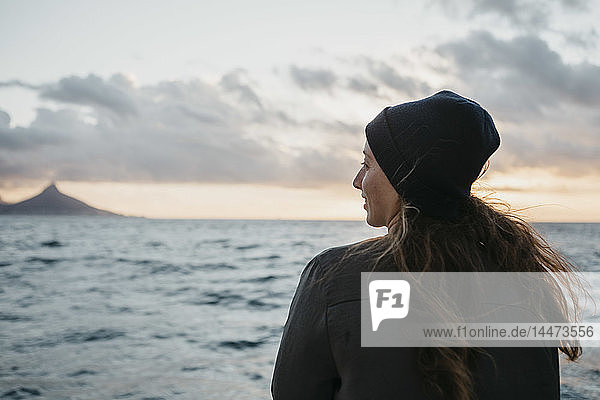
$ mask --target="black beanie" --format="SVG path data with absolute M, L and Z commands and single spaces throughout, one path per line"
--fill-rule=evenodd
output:
M 500 139 L 491 116 L 477 103 L 450 91 L 445 90 L 421 100 L 406 103 L 386 108 L 365 127 L 367 140 L 376 160 L 399 195 L 408 203 L 419 208 L 421 214 L 441 219 L 454 219 L 459 216 L 461 203 L 469 197 L 472 183 L 477 179 L 485 163 L 491 155 L 500 146 Z

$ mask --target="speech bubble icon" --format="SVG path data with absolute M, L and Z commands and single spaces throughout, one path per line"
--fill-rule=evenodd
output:
M 372 330 L 376 332 L 380 324 L 385 319 L 401 319 L 406 317 L 409 311 L 410 289 L 410 284 L 404 280 L 374 280 L 369 283 L 369 294 L 372 324 Z

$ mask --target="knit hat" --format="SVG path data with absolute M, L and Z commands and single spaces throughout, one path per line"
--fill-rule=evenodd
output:
M 477 103 L 450 91 L 445 90 L 423 99 L 386 108 L 365 127 L 367 140 L 376 160 L 399 195 L 410 204 L 417 207 L 423 215 L 445 219 L 453 219 L 460 215 L 460 204 L 469 197 L 472 183 L 477 179 L 485 163 L 500 145 L 500 139 L 491 116 Z

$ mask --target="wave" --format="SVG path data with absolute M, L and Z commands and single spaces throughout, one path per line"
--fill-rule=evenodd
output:
M 27 308 L 33 305 L 36 305 L 42 302 L 42 298 L 38 296 L 31 295 L 27 295 L 17 300 L 16 303 L 20 308 Z M 22 281 L 18 283 L 22 286 L 34 288 L 34 285 L 33 285 L 26 281 Z
M 130 259 L 120 257 L 115 260 L 117 262 L 127 263 L 137 265 L 146 265 L 151 264 L 157 262 L 153 260 L 144 259 L 140 260 Z
M 85 375 L 96 375 L 97 373 L 96 371 L 90 370 L 82 369 L 66 375 L 69 377 L 77 377 Z
M 190 272 L 181 268 L 179 266 L 171 264 L 160 264 L 162 265 L 153 266 L 150 271 L 149 273 L 152 274 L 165 274 L 177 272 L 185 274 L 189 274 Z
M 222 263 L 209 263 L 197 265 L 189 265 L 188 267 L 193 270 L 209 270 L 230 269 L 237 269 L 237 267 L 233 265 L 226 263 L 220 262 Z
M 278 275 L 280 276 L 272 275 L 269 275 L 261 277 L 246 279 L 241 281 L 241 282 L 250 283 L 262 283 L 277 279 L 279 278 L 288 277 L 288 275 Z
M 169 339 L 173 336 L 169 334 L 153 334 L 151 337 L 154 339 L 164 340 L 165 339 Z
M 281 258 L 281 256 L 276 254 L 272 254 L 274 255 L 263 256 L 253 257 L 246 257 L 242 259 L 245 261 L 251 261 L 268 260 L 272 260 Z
M 253 244 L 249 245 L 237 246 L 234 248 L 237 250 L 247 250 L 261 247 L 261 245 L 259 244 Z
M 106 328 L 102 328 L 97 330 L 91 331 L 77 331 L 64 335 L 64 341 L 68 343 L 80 343 L 98 341 L 106 341 L 125 336 L 125 332 L 120 331 Z
M 229 348 L 237 350 L 244 350 L 250 348 L 255 348 L 263 345 L 266 342 L 263 340 L 254 341 L 242 340 L 236 341 L 223 341 L 219 342 L 218 347 Z
M 139 266 L 150 266 L 152 267 L 146 271 L 150 274 L 161 274 L 176 273 L 189 274 L 193 271 L 204 270 L 213 270 L 234 269 L 239 268 L 229 263 L 223 262 L 197 264 L 175 265 L 177 264 L 166 263 L 159 260 L 143 259 L 130 259 L 121 257 L 116 259 L 116 262 L 129 264 Z M 135 275 L 136 279 L 137 275 Z
M 55 240 L 48 240 L 50 241 L 45 241 L 40 243 L 41 246 L 46 247 L 61 247 L 65 246 L 59 241 Z
M 7 399 L 21 399 L 26 398 L 23 396 L 41 396 L 42 393 L 39 389 L 20 386 L 9 390 L 1 394 L 0 398 Z
M 207 368 L 206 366 L 198 366 L 196 367 L 182 367 L 181 370 L 183 372 L 191 372 L 201 370 L 203 370 Z
M 209 239 L 198 243 L 198 245 L 207 244 L 225 244 L 230 242 L 230 239 Z
M 108 311 L 115 314 L 128 313 L 133 313 L 134 311 L 133 309 L 127 306 L 114 306 L 106 304 L 105 307 Z
M 20 322 L 21 321 L 31 321 L 32 319 L 31 317 L 27 316 L 23 316 L 21 315 L 8 313 L 0 312 L 0 321 Z
M 32 263 L 39 262 L 43 263 L 47 265 L 53 264 L 62 261 L 66 260 L 65 259 L 57 258 L 50 258 L 40 257 L 34 256 L 36 257 L 30 257 L 25 261 Z
M 190 272 L 184 267 L 177 265 L 169 263 L 165 263 L 159 260 L 143 259 L 131 259 L 120 257 L 116 259 L 116 262 L 129 264 L 139 266 L 150 266 L 150 268 L 144 271 L 139 271 L 151 274 L 159 274 L 178 273 L 189 274 Z M 135 273 L 130 279 L 134 279 L 138 277 Z
M 278 304 L 272 303 L 268 303 L 264 302 L 260 299 L 252 299 L 247 302 L 248 306 L 255 308 L 264 309 L 268 309 L 268 310 L 282 307 L 283 306 Z
M 41 337 L 25 339 L 23 342 L 14 344 L 13 346 L 13 350 L 20 353 L 31 352 L 31 347 L 41 347 L 48 348 L 57 346 L 65 343 L 74 344 L 79 344 L 100 341 L 108 341 L 125 336 L 125 332 L 106 328 L 102 328 L 97 330 L 87 331 L 74 331 L 56 335 L 52 335 Z
M 190 302 L 195 305 L 229 305 L 233 303 L 244 299 L 244 297 L 238 294 L 230 292 L 231 291 L 227 290 L 223 292 L 209 292 L 204 294 L 204 299 L 194 301 Z
M 261 374 L 255 373 L 246 372 L 245 375 L 250 378 L 248 379 L 255 380 L 260 380 L 264 378 Z

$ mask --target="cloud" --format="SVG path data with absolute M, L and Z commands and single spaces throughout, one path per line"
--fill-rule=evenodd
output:
M 585 0 L 560 0 L 560 3 L 564 8 L 571 9 L 579 11 L 585 11 L 589 10 L 589 1 Z
M 58 146 L 66 143 L 69 140 L 64 130 L 81 131 L 82 123 L 76 119 L 73 119 L 73 113 L 67 110 L 63 110 L 55 112 L 42 108 L 37 110 L 37 120 L 28 128 L 17 127 L 11 129 L 8 124 L 0 125 L 0 152 L 5 153 L 9 153 L 6 158 L 14 160 L 18 158 L 18 153 L 11 153 L 15 151 L 22 151 L 29 153 L 36 151 L 45 151 L 44 147 L 51 146 Z M 5 112 L 7 118 L 10 122 L 10 116 Z M 30 153 L 25 155 L 29 157 Z
M 65 77 L 55 84 L 46 85 L 41 88 L 40 95 L 43 98 L 61 101 L 75 104 L 86 105 L 94 107 L 103 107 L 114 112 L 122 116 L 136 114 L 135 104 L 131 101 L 128 91 L 133 87 L 125 87 L 116 83 L 122 83 L 126 80 L 116 77 L 111 80 L 106 82 L 96 75 L 91 74 L 84 78 L 76 76 Z
M 325 69 L 318 69 L 302 68 L 292 65 L 290 68 L 290 74 L 294 82 L 301 88 L 305 90 L 324 90 L 331 89 L 338 79 L 332 71 Z
M 355 77 L 350 77 L 347 84 L 348 88 L 356 92 L 368 95 L 377 95 L 378 89 L 377 85 L 371 81 L 361 76 L 353 76 Z
M 117 74 L 107 79 L 95 75 L 66 77 L 40 86 L 18 81 L 0 83 L 0 87 L 21 86 L 35 91 L 46 101 L 29 127 L 11 127 L 9 113 L 0 112 L 0 180 L 45 179 L 87 181 L 253 183 L 314 187 L 334 182 L 346 182 L 353 174 L 363 141 L 365 119 L 381 110 L 381 101 L 421 98 L 443 88 L 451 89 L 476 100 L 491 112 L 501 131 L 502 146 L 489 173 L 527 166 L 552 170 L 561 175 L 596 174 L 600 167 L 599 133 L 600 67 L 589 62 L 569 63 L 543 40 L 532 34 L 522 34 L 509 39 L 499 38 L 485 31 L 474 31 L 462 38 L 447 41 L 434 47 L 422 63 L 416 54 L 410 65 L 356 55 L 351 63 L 343 59 L 329 69 L 288 68 L 293 82 L 282 82 L 284 97 L 277 98 L 277 91 L 263 91 L 246 71 L 238 69 L 227 72 L 212 82 L 197 79 L 186 81 L 166 81 L 138 86 L 127 75 Z M 445 68 L 423 72 L 430 61 Z M 435 84 L 425 80 L 425 76 L 434 76 Z
M 458 69 L 457 73 L 463 80 L 472 82 L 474 86 L 480 85 L 484 87 L 494 86 L 494 92 L 508 96 L 515 105 L 515 109 L 523 107 L 527 110 L 535 110 L 544 105 L 549 106 L 566 101 L 574 102 L 586 107 L 595 107 L 600 105 L 600 66 L 584 62 L 577 64 L 566 64 L 558 53 L 551 49 L 545 41 L 534 35 L 525 35 L 506 40 L 499 39 L 486 31 L 471 32 L 465 39 L 448 42 L 437 47 L 439 53 L 455 62 Z
M 4 81 L 0 82 L 0 88 L 5 87 L 18 87 L 28 89 L 37 90 L 41 87 L 40 86 L 31 84 L 20 80 L 12 80 L 8 81 Z
M 227 91 L 237 92 L 240 96 L 240 100 L 251 103 L 255 105 L 260 109 L 263 109 L 261 102 L 259 98 L 252 88 L 247 84 L 243 82 L 244 74 L 244 70 L 236 70 L 225 74 L 221 79 L 220 83 L 221 87 Z
M 518 166 L 529 166 L 550 169 L 561 175 L 595 174 L 600 170 L 600 136 L 597 126 L 597 111 L 600 106 L 600 66 L 585 62 L 577 63 L 568 63 L 542 39 L 533 35 L 522 35 L 506 40 L 497 38 L 485 31 L 476 31 L 461 39 L 448 42 L 437 47 L 437 52 L 453 64 L 454 80 L 459 82 L 465 92 L 470 93 L 491 112 L 495 119 L 501 121 L 503 128 L 502 150 L 495 165 L 505 170 Z
M 353 123 L 349 123 L 344 121 L 338 120 L 330 121 L 314 120 L 306 122 L 306 126 L 312 129 L 317 129 L 326 132 L 334 134 L 339 134 L 353 136 L 358 136 L 364 134 L 364 125 L 357 124 Z
M 560 176 L 568 176 L 573 177 L 597 175 L 600 168 L 600 153 L 599 138 L 593 139 L 592 135 L 586 137 L 585 132 L 581 132 L 583 137 L 568 137 L 573 133 L 566 123 L 555 127 L 544 126 L 545 130 L 528 127 L 520 129 L 514 128 L 500 133 L 503 139 L 501 150 L 494 164 L 494 169 L 500 171 L 508 171 L 517 167 L 533 167 L 548 171 Z
M 550 12 L 547 2 L 526 0 L 505 0 L 501 1 L 489 0 L 473 0 L 471 15 L 488 14 L 495 14 L 506 18 L 509 22 L 518 27 L 533 28 L 541 28 L 547 26 Z
M 10 124 L 11 119 L 9 114 L 6 112 L 0 109 L 0 129 L 4 128 L 8 128 Z
M 418 96 L 426 94 L 431 90 L 428 84 L 413 76 L 400 74 L 397 70 L 387 63 L 382 61 L 378 61 L 364 56 L 364 60 L 371 75 L 384 85 L 394 90 L 401 92 L 410 96 Z
M 200 80 L 182 81 L 167 81 L 137 87 L 120 74 L 106 80 L 94 75 L 84 77 L 70 76 L 37 88 L 39 95 L 55 101 L 56 109 L 40 108 L 29 127 L 10 127 L 10 116 L 5 112 L 0 112 L 0 180 L 11 181 L 45 179 L 83 181 L 243 183 L 259 183 L 311 187 L 344 180 L 352 173 L 356 160 L 343 151 L 332 155 L 329 149 L 307 140 L 297 140 L 305 129 L 317 130 L 324 141 L 346 130 L 355 130 L 355 126 L 332 119 L 317 119 L 301 124 L 284 111 L 263 106 L 264 111 L 257 108 L 266 103 L 243 81 L 239 70 L 225 74 L 217 84 L 211 84 Z M 289 125 L 284 131 L 273 125 L 274 121 Z M 352 146 L 345 141 L 340 144 L 339 149 Z M 257 119 L 256 114 L 264 114 L 263 120 Z
M 566 13 L 581 13 L 589 10 L 589 2 L 582 0 L 467 0 L 434 0 L 433 3 L 439 5 L 444 12 L 451 18 L 461 18 L 471 21 L 475 18 L 482 16 L 500 17 L 511 26 L 523 31 L 536 32 L 554 30 L 551 26 L 555 16 Z
M 593 27 L 586 32 L 567 32 L 563 34 L 564 39 L 568 45 L 573 46 L 579 47 L 585 49 L 596 49 L 599 36 L 597 32 Z
M 306 91 L 314 91 L 321 90 L 330 91 L 334 89 L 344 89 L 373 98 L 380 98 L 384 93 L 379 90 L 388 88 L 387 94 L 397 97 L 399 93 L 412 97 L 428 94 L 431 90 L 430 86 L 421 79 L 411 74 L 402 73 L 399 69 L 385 61 L 378 60 L 367 56 L 362 55 L 343 60 L 346 68 L 355 72 L 345 74 L 325 69 L 318 69 L 300 68 L 296 66 L 290 66 L 290 74 L 295 84 L 300 88 Z

